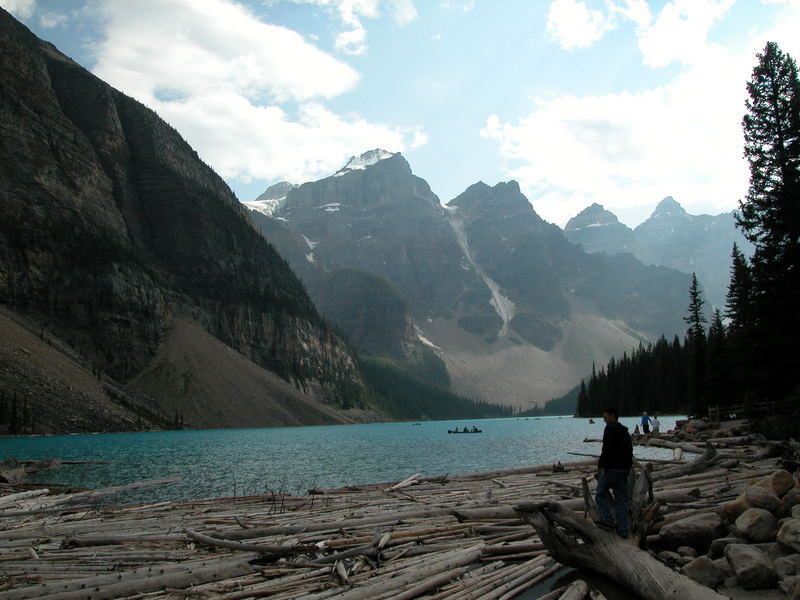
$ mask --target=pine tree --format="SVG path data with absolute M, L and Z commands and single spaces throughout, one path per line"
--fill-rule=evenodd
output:
M 703 415 L 706 411 L 707 402 L 705 390 L 706 366 L 706 338 L 704 325 L 706 321 L 703 311 L 704 302 L 701 289 L 695 273 L 693 273 L 690 291 L 690 301 L 687 316 L 683 318 L 689 327 L 687 331 L 687 343 L 689 350 L 689 405 L 690 413 L 696 416 Z
M 750 298 L 752 337 L 748 342 L 749 390 L 753 398 L 771 400 L 786 397 L 797 384 L 796 373 L 800 371 L 800 348 L 796 342 L 800 337 L 800 257 L 800 83 L 794 60 L 781 52 L 776 43 L 768 42 L 747 85 L 749 96 L 746 106 L 748 111 L 743 120 L 745 143 L 744 153 L 750 165 L 750 185 L 746 199 L 740 203 L 738 223 L 744 234 L 756 247 L 751 261 L 752 293 Z

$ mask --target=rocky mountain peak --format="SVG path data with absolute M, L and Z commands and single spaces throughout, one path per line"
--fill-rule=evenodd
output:
M 600 204 L 594 203 L 568 221 L 564 231 L 574 231 L 589 227 L 594 227 L 618 224 L 619 220 L 615 214 L 607 210 Z
M 267 188 L 255 201 L 243 202 L 246 207 L 271 217 L 275 211 L 282 207 L 289 192 L 299 185 L 283 181 L 275 184 Z
M 351 156 L 347 163 L 340 170 L 336 172 L 335 176 L 340 176 L 353 171 L 363 170 L 382 161 L 392 158 L 396 156 L 400 156 L 400 153 L 394 153 L 381 149 L 374 149 L 363 153 L 358 156 Z
M 683 216 L 687 214 L 684 208 L 670 196 L 668 196 L 661 200 L 652 214 L 651 218 L 674 216 Z

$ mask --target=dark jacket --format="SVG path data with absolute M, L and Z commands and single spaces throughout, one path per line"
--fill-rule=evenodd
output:
M 598 463 L 598 468 L 607 469 L 626 470 L 630 470 L 632 463 L 632 442 L 627 427 L 619 423 L 610 423 L 606 425 L 603 436 L 603 444 L 601 454 Z

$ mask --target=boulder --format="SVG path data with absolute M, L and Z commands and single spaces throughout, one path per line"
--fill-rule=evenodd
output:
M 776 496 L 781 497 L 794 487 L 795 483 L 791 473 L 785 470 L 778 470 L 770 475 L 755 482 L 752 484 L 755 486 L 763 487 L 772 491 Z
M 714 561 L 707 556 L 700 556 L 690 562 L 682 567 L 682 572 L 689 577 L 701 584 L 711 588 L 716 588 L 725 579 L 725 573 L 716 565 Z
M 792 549 L 796 552 L 800 552 L 800 519 L 793 518 L 784 521 L 779 530 L 776 538 L 779 543 Z
M 713 540 L 721 536 L 726 532 L 721 517 L 714 513 L 700 513 L 679 520 L 662 527 L 659 533 L 662 541 L 667 547 L 676 548 L 682 546 L 690 546 L 701 552 L 705 552 Z
M 698 553 L 695 549 L 689 546 L 679 546 L 676 551 L 683 556 L 693 558 L 697 558 Z
M 782 580 L 779 587 L 790 600 L 800 600 L 800 575 L 796 575 Z
M 733 543 L 742 543 L 742 539 L 737 537 L 726 537 L 722 538 L 718 538 L 712 541 L 707 554 L 713 559 L 724 557 L 724 550 L 727 545 Z
M 724 556 L 713 561 L 716 566 L 722 573 L 725 578 L 734 578 L 734 586 L 735 584 L 735 575 L 728 562 Z
M 736 576 L 739 585 L 746 590 L 765 589 L 772 587 L 775 583 L 777 578 L 773 565 L 761 551 L 746 544 L 730 544 L 725 549 L 725 555 Z
M 683 557 L 676 552 L 670 551 L 661 551 L 656 554 L 656 558 L 660 561 L 668 566 L 673 567 L 677 567 L 683 565 Z
M 741 494 L 734 500 L 724 505 L 723 510 L 723 515 L 726 521 L 731 522 L 735 521 L 744 511 L 751 507 L 747 501 L 746 492 Z
M 794 505 L 796 506 L 792 507 L 791 514 L 791 518 L 796 519 L 800 519 L 800 505 Z
M 788 491 L 780 500 L 779 505 L 775 512 L 776 516 L 779 518 L 784 518 L 792 515 L 792 511 L 794 507 L 800 505 L 800 488 L 795 487 Z
M 775 539 L 775 535 L 778 528 L 776 519 L 772 513 L 761 508 L 749 508 L 736 519 L 735 526 L 742 533 L 745 538 L 755 542 L 767 542 Z
M 793 554 L 788 556 L 779 558 L 774 561 L 774 568 L 779 579 L 783 579 L 800 574 L 800 554 Z
M 774 513 L 777 509 L 781 501 L 779 497 L 770 490 L 765 487 L 759 486 L 751 486 L 746 490 L 745 495 L 746 502 L 750 507 L 763 509 Z

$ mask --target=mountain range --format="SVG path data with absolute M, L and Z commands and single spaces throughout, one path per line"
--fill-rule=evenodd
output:
M 71 431 L 127 429 L 180 423 L 201 427 L 342 423 L 351 419 L 336 408 L 360 403 L 363 385 L 352 349 L 321 317 L 296 274 L 258 231 L 230 189 L 177 133 L 148 108 L 112 88 L 40 39 L 0 8 L 0 313 L 0 426 L 13 431 Z M 10 416 L 24 413 L 27 422 L 13 422 Z
M 665 197 L 657 206 L 650 217 L 633 230 L 622 224 L 615 215 L 598 204 L 592 204 L 568 222 L 564 231 L 568 240 L 582 246 L 587 252 L 601 252 L 607 254 L 630 253 L 646 264 L 666 266 L 687 273 L 696 272 L 707 299 L 715 307 L 724 307 L 730 275 L 732 247 L 734 243 L 748 256 L 752 254 L 752 246 L 735 226 L 735 213 L 731 212 L 715 215 L 691 215 L 671 197 Z
M 254 222 L 303 280 L 322 313 L 350 335 L 375 348 L 413 347 L 415 339 L 434 350 L 446 365 L 454 389 L 462 394 L 526 409 L 569 390 L 595 363 L 661 335 L 682 332 L 690 276 L 664 267 L 646 266 L 630 255 L 591 254 L 569 241 L 558 227 L 541 220 L 514 180 L 492 186 L 477 182 L 444 206 L 423 179 L 416 176 L 403 155 L 374 149 L 354 158 L 330 177 L 296 186 L 278 184 L 249 206 Z M 362 323 L 354 311 L 341 307 L 339 295 L 320 292 L 343 272 L 368 274 L 377 280 L 349 286 L 353 295 L 371 296 L 375 288 L 385 298 L 392 298 L 396 313 L 394 332 L 403 334 L 404 344 L 390 343 L 387 328 L 353 328 L 352 323 Z M 367 341 L 364 334 L 383 339 Z

